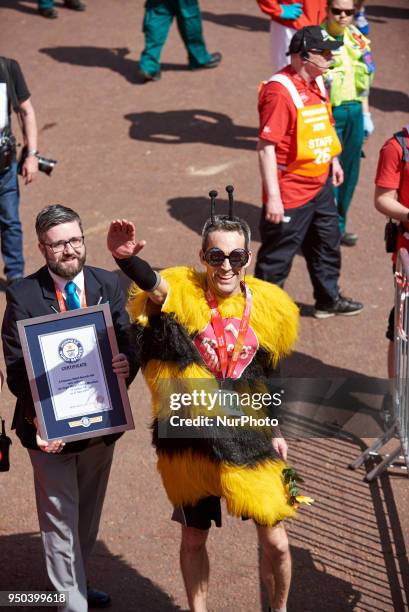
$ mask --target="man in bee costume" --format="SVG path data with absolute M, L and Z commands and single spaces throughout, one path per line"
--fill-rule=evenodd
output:
M 291 577 L 291 560 L 287 536 L 282 519 L 294 516 L 299 502 L 310 498 L 296 497 L 296 474 L 286 466 L 287 445 L 278 430 L 270 427 L 204 427 L 204 436 L 172 435 L 170 426 L 175 417 L 169 403 L 166 408 L 161 400 L 164 381 L 171 388 L 182 381 L 184 390 L 195 387 L 198 380 L 211 386 L 228 381 L 245 389 L 260 387 L 282 358 L 290 352 L 297 335 L 298 309 L 285 292 L 276 286 L 244 274 L 251 261 L 249 225 L 233 215 L 233 188 L 229 185 L 229 215 L 214 215 L 215 192 L 211 192 L 211 217 L 203 227 L 200 259 L 205 268 L 204 274 L 186 266 L 164 269 L 160 275 L 136 255 L 145 245 L 144 241 L 136 242 L 134 225 L 126 220 L 112 221 L 108 236 L 108 247 L 120 267 L 137 285 L 131 289 L 128 307 L 132 319 L 144 375 L 152 393 L 154 413 L 153 440 L 157 450 L 159 471 L 169 498 L 175 509 L 172 518 L 182 524 L 180 561 L 190 609 L 194 612 L 206 612 L 209 566 L 206 543 L 211 520 L 221 527 L 220 497 L 224 497 L 229 514 L 240 517 L 252 518 L 255 522 L 262 551 L 261 574 L 267 589 L 271 610 L 285 612 Z M 209 414 L 203 405 L 186 413 L 190 416 Z

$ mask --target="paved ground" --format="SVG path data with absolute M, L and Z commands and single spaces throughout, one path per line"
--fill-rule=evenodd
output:
M 115 269 L 103 243 L 109 219 L 121 215 L 135 220 L 140 237 L 147 239 L 146 256 L 157 267 L 196 262 L 199 230 L 208 213 L 206 194 L 212 187 L 222 192 L 227 183 L 235 184 L 238 213 L 247 218 L 256 232 L 259 210 L 259 184 L 255 146 L 257 130 L 256 96 L 258 82 L 269 75 L 267 22 L 254 4 L 243 0 L 202 0 L 204 27 L 210 51 L 221 50 L 225 60 L 216 71 L 189 73 L 184 50 L 174 27 L 163 55 L 163 81 L 142 86 L 136 77 L 137 59 L 143 44 L 141 29 L 143 2 L 88 0 L 88 12 L 79 15 L 61 7 L 59 20 L 52 22 L 37 17 L 35 0 L 0 0 L 1 18 L 0 53 L 19 59 L 30 86 L 39 122 L 41 152 L 60 161 L 52 179 L 42 175 L 32 187 L 22 189 L 22 211 L 28 274 L 41 265 L 33 234 L 33 217 L 42 206 L 57 201 L 77 208 L 84 219 L 90 263 Z M 308 490 L 317 502 L 291 525 L 295 572 L 290 608 L 291 612 L 405 611 L 409 576 L 406 548 L 409 537 L 407 478 L 397 471 L 370 486 L 361 481 L 364 471 L 352 472 L 346 468 L 365 446 L 358 438 L 342 436 L 334 439 L 298 439 L 291 444 L 291 460 L 306 476 Z M 385 373 L 385 321 L 392 298 L 390 263 L 382 248 L 383 221 L 372 206 L 373 181 L 378 151 L 385 139 L 409 120 L 407 28 L 409 8 L 407 0 L 391 0 L 383 4 L 370 1 L 368 10 L 378 71 L 370 102 L 377 130 L 366 147 L 360 183 L 350 217 L 350 227 L 361 235 L 357 248 L 343 251 L 342 289 L 366 304 L 361 317 L 317 322 L 311 316 L 312 296 L 304 262 L 298 257 L 286 288 L 302 307 L 301 335 L 288 368 L 292 376 L 382 378 Z M 139 375 L 130 392 L 137 429 L 119 441 L 93 567 L 89 572 L 93 583 L 112 592 L 115 612 L 162 612 L 187 608 L 178 568 L 177 526 L 168 521 L 170 509 L 157 476 L 147 428 L 150 416 L 148 395 Z M 29 460 L 13 435 L 12 470 L 0 476 L 0 589 L 36 589 L 45 585 Z M 211 537 L 212 583 L 210 606 L 213 611 L 246 612 L 261 609 L 254 527 L 226 517 L 224 529 Z M 7 390 L 1 398 L 1 411 L 10 424 L 13 401 Z M 367 405 L 378 405 L 381 398 L 375 393 Z M 0 292 L 0 314 L 4 308 L 4 287 Z

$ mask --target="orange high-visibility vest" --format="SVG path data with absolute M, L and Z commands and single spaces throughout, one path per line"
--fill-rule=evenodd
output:
M 269 80 L 282 84 L 288 91 L 297 109 L 297 122 L 296 126 L 297 138 L 297 155 L 295 161 L 285 167 L 278 165 L 279 169 L 299 175 L 313 177 L 319 176 L 327 172 L 332 158 L 341 153 L 342 147 L 335 130 L 330 121 L 331 111 L 331 104 L 325 103 L 310 105 L 305 107 L 300 95 L 290 78 L 283 74 L 276 74 Z M 326 98 L 326 91 L 322 77 L 317 77 L 316 82 L 324 98 Z

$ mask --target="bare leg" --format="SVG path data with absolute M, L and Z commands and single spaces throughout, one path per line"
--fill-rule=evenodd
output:
M 291 579 L 291 558 L 288 540 L 284 524 L 280 523 L 273 527 L 269 527 L 256 525 L 261 549 L 260 574 L 268 592 L 269 601 L 271 608 L 281 610 L 286 608 Z
M 208 530 L 202 530 L 191 527 L 182 526 L 182 534 L 180 552 L 180 563 L 186 591 L 191 612 L 207 612 L 207 598 L 209 575 L 209 561 L 206 546 L 206 542 L 208 535 Z

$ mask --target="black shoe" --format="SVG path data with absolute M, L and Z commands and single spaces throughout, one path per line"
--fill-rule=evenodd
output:
M 322 307 L 317 304 L 314 310 L 314 317 L 319 319 L 323 319 L 338 315 L 351 316 L 359 314 L 363 308 L 363 304 L 359 302 L 356 302 L 349 298 L 343 297 L 340 293 L 337 299 L 332 305 Z
M 155 81 L 159 81 L 161 78 L 161 72 L 160 70 L 156 72 L 152 73 L 146 72 L 143 70 L 139 69 L 139 73 L 142 78 L 144 83 L 149 82 Z
M 52 8 L 42 9 L 43 8 L 38 9 L 39 14 L 44 17 L 50 19 L 56 19 L 58 16 L 58 12 L 54 7 L 50 7 Z
M 80 0 L 64 0 L 64 4 L 66 8 L 68 8 L 72 10 L 81 11 L 85 11 L 86 9 L 86 5 Z
M 207 63 L 203 64 L 190 64 L 189 67 L 191 70 L 195 70 L 213 68 L 218 66 L 222 59 L 222 54 L 218 52 L 214 52 L 216 53 L 211 54 L 210 59 Z
M 111 599 L 110 595 L 102 591 L 96 590 L 98 589 L 88 588 L 87 593 L 87 598 L 88 604 L 90 608 L 105 608 L 111 606 Z
M 358 235 L 354 233 L 346 232 L 344 232 L 341 237 L 341 244 L 345 246 L 351 247 L 355 246 L 356 243 L 358 239 Z

